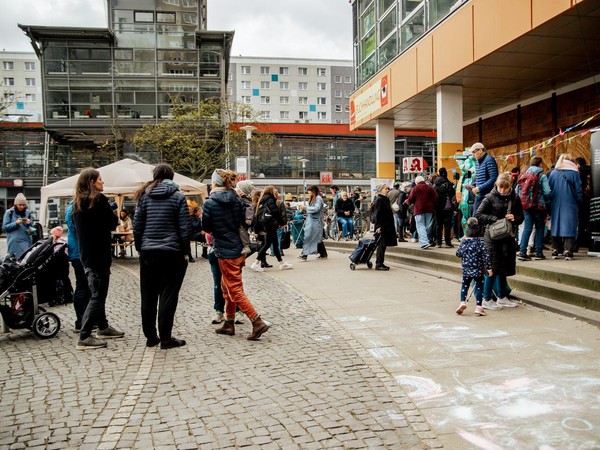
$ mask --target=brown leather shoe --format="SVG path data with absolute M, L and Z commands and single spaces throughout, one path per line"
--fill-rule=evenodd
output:
M 223 324 L 221 328 L 216 329 L 215 332 L 218 334 L 227 335 L 231 336 L 235 335 L 235 329 L 234 320 L 232 319 L 226 319 Z
M 271 325 L 269 322 L 263 320 L 263 319 L 259 317 L 252 322 L 253 328 L 252 334 L 247 337 L 247 339 L 255 341 L 259 339 L 261 335 L 269 329 Z

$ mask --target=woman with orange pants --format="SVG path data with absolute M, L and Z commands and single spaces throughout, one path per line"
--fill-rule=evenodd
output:
M 242 278 L 242 269 L 245 264 L 245 257 L 242 253 L 243 245 L 239 234 L 240 226 L 245 220 L 245 206 L 234 190 L 237 174 L 231 170 L 217 169 L 213 172 L 211 179 L 212 190 L 210 196 L 205 202 L 202 217 L 203 229 L 213 235 L 213 248 L 218 261 L 221 272 L 221 285 L 225 299 L 225 321 L 222 327 L 216 330 L 217 334 L 234 336 L 235 332 L 234 320 L 237 306 L 250 320 L 253 326 L 252 332 L 246 339 L 251 340 L 257 340 L 270 328 L 271 324 L 261 318 L 244 292 Z

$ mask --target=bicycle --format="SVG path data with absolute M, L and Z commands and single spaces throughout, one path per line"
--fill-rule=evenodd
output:
M 369 231 L 370 224 L 369 213 L 367 212 L 361 212 L 357 209 L 354 214 L 353 222 L 354 226 L 354 235 L 357 239 L 361 239 L 365 234 L 365 233 Z
M 337 241 L 341 239 L 342 230 L 341 229 L 335 211 L 330 211 L 325 220 L 326 224 L 326 237 Z

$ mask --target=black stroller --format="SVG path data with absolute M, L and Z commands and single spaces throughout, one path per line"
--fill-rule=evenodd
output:
M 55 260 L 65 254 L 66 243 L 62 242 L 54 243 L 51 239 L 41 240 L 32 245 L 18 261 L 12 256 L 6 257 L 0 266 L 0 311 L 2 331 L 7 332 L 11 329 L 22 329 L 27 328 L 33 331 L 36 336 L 43 339 L 48 339 L 54 337 L 60 329 L 61 323 L 59 317 L 55 314 L 46 310 L 38 305 L 38 276 Z

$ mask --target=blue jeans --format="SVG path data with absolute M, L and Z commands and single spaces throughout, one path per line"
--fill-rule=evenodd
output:
M 526 253 L 529 239 L 534 226 L 535 228 L 535 237 L 534 250 L 536 254 L 541 254 L 543 250 L 543 243 L 545 223 L 546 213 L 543 211 L 538 211 L 534 209 L 524 210 L 524 226 L 521 238 L 520 239 L 520 246 L 519 251 L 524 254 Z
M 106 300 L 108 292 L 110 276 L 110 271 L 100 272 L 85 268 L 85 272 L 91 294 L 91 297 L 83 315 L 81 331 L 80 332 L 80 340 L 86 339 L 91 335 L 93 326 L 97 325 L 99 330 L 107 329 L 108 325 L 105 308 Z
M 353 218 L 352 216 L 348 217 L 338 217 L 338 222 L 341 224 L 342 228 L 342 233 L 343 237 L 353 237 L 354 233 Z
M 421 248 L 426 245 L 430 244 L 429 236 L 433 222 L 433 213 L 425 213 L 423 214 L 415 215 L 414 218 L 415 218 L 417 231 L 419 238 L 419 243 Z
M 70 261 L 75 274 L 76 280 L 75 290 L 73 296 L 73 304 L 76 316 L 75 329 L 81 330 L 83 317 L 91 296 L 91 293 L 85 271 L 80 259 L 75 259 Z
M 221 271 L 219 266 L 218 259 L 213 251 L 208 254 L 208 262 L 209 262 L 213 278 L 214 304 L 214 310 L 224 314 L 225 311 L 225 301 L 221 285 Z
M 492 299 L 492 291 L 495 287 L 497 298 L 504 298 L 508 295 L 509 291 L 507 282 L 506 275 L 502 274 L 498 274 L 494 273 L 492 276 L 486 275 L 484 282 L 483 294 L 484 300 L 488 301 Z

